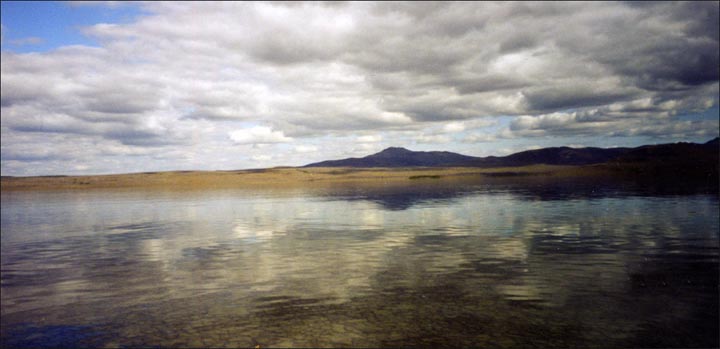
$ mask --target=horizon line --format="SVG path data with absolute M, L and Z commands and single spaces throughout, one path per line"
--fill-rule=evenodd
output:
M 323 160 L 303 165 L 281 165 L 269 167 L 236 168 L 234 169 L 216 169 L 212 170 L 202 169 L 183 169 L 133 172 L 106 173 L 86 174 L 47 174 L 26 176 L 8 175 L 4 175 L 0 174 L 0 178 L 22 178 L 45 177 L 75 177 L 98 176 L 128 175 L 141 174 L 172 173 L 195 172 L 223 172 L 246 171 L 253 171 L 273 169 L 292 168 L 302 168 L 311 164 L 329 161 L 338 161 L 348 159 L 359 159 L 379 153 L 392 148 L 404 149 L 409 151 L 418 153 L 439 152 L 445 152 L 474 157 L 480 159 L 492 157 L 507 157 L 512 155 L 529 151 L 535 151 L 545 149 L 560 148 L 583 149 L 589 148 L 602 149 L 611 149 L 624 148 L 631 149 L 657 145 L 672 144 L 696 144 L 700 145 L 709 143 L 716 140 L 720 140 L 720 136 L 716 136 L 705 142 L 699 143 L 684 141 L 680 141 L 665 143 L 644 144 L 636 147 L 593 147 L 589 146 L 585 147 L 573 147 L 568 145 L 545 147 L 524 150 L 500 156 L 494 155 L 490 155 L 481 157 L 469 155 L 443 150 L 417 151 L 403 147 L 395 146 L 390 146 L 376 152 L 360 157 L 351 157 L 333 160 Z

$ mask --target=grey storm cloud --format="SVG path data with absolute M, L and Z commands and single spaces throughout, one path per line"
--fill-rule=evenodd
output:
M 101 147 L 174 145 L 196 150 L 201 143 L 209 150 L 232 145 L 227 132 L 261 126 L 300 142 L 303 138 L 329 134 L 351 137 L 355 131 L 408 131 L 420 138 L 422 126 L 499 117 L 514 117 L 506 132 L 491 137 L 557 136 L 578 135 L 613 136 L 698 134 L 718 125 L 714 120 L 687 123 L 676 116 L 703 111 L 718 104 L 719 2 L 568 2 L 410 2 L 292 3 L 240 2 L 142 3 L 143 14 L 124 24 L 99 24 L 83 28 L 84 33 L 97 39 L 101 47 L 70 46 L 33 54 L 2 51 L 2 137 L 17 133 L 63 133 L 91 139 Z

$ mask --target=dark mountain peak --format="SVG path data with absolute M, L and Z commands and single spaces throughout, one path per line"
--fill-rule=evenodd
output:
M 523 151 L 506 156 L 498 157 L 492 156 L 481 158 L 444 151 L 413 151 L 400 147 L 389 147 L 377 153 L 360 158 L 352 158 L 337 160 L 332 160 L 309 164 L 305 167 L 498 167 L 521 166 L 538 164 L 557 165 L 584 165 L 604 163 L 611 161 L 637 162 L 660 161 L 674 161 L 678 159 L 690 159 L 697 162 L 699 158 L 706 158 L 717 159 L 718 137 L 704 144 L 686 143 L 651 145 L 634 148 L 611 148 L 607 149 L 590 147 L 582 148 L 560 147 L 554 147 Z
M 338 160 L 325 161 L 306 165 L 306 167 L 410 167 L 429 167 L 452 166 L 476 166 L 477 158 L 449 152 L 437 152 L 413 151 L 400 147 L 389 147 L 379 152 L 360 158 L 353 158 Z
M 414 152 L 405 148 L 401 147 L 389 147 L 376 154 L 406 154 Z
M 715 138 L 705 143 L 705 145 L 718 146 L 720 143 L 720 137 L 715 137 Z

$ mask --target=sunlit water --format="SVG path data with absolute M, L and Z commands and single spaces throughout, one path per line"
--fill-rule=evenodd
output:
M 244 347 L 391 346 L 514 347 L 718 347 L 718 193 L 661 195 L 651 191 L 619 187 L 612 189 L 563 183 L 556 185 L 481 185 L 362 189 L 356 188 L 270 192 L 224 191 L 182 192 L 2 192 L 1 314 L 3 347 Z

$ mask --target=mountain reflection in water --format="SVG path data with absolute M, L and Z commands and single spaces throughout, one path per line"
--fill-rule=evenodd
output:
M 342 188 L 268 192 L 229 191 L 181 192 L 2 192 L 2 347 L 87 347 L 148 346 L 171 347 L 323 346 L 558 347 L 718 347 L 718 198 L 715 187 L 679 188 L 663 184 L 613 183 L 527 179 L 449 183 L 430 179 L 407 186 L 347 186 Z

